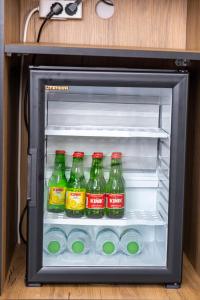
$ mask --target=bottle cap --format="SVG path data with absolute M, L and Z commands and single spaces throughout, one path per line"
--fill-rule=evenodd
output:
M 120 152 L 113 152 L 111 158 L 114 159 L 121 159 L 122 157 L 122 153 Z
M 49 253 L 54 254 L 58 253 L 60 250 L 60 243 L 57 241 L 51 241 L 48 245 L 48 249 Z
M 132 242 L 129 242 L 127 246 L 127 250 L 129 254 L 135 254 L 139 251 L 139 247 L 140 248 L 138 243 L 134 241 L 130 241 Z
M 107 255 L 111 255 L 115 250 L 115 246 L 113 242 L 109 241 L 108 241 L 104 243 L 103 246 L 103 252 Z
M 84 152 L 74 152 L 73 155 L 73 157 L 78 158 L 83 158 L 84 156 Z
M 77 254 L 79 254 L 83 252 L 85 247 L 84 243 L 81 241 L 75 241 L 72 245 L 72 251 Z
M 103 158 L 103 153 L 101 152 L 94 152 L 92 156 L 92 158 Z
M 65 150 L 56 150 L 56 154 L 61 154 L 65 155 L 66 154 Z

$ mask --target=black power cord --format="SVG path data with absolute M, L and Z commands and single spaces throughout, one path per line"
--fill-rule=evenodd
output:
M 29 124 L 28 119 L 29 121 L 28 105 L 28 97 L 29 89 L 28 87 L 29 85 L 27 80 L 24 93 L 24 118 L 25 126 L 28 133 L 29 131 Z
M 83 0 L 76 0 L 75 2 L 69 3 L 67 6 L 66 4 L 65 11 L 69 16 L 72 16 L 76 14 L 78 9 L 78 7 L 82 1 Z
M 58 15 L 62 13 L 63 9 L 63 7 L 60 3 L 56 2 L 52 4 L 50 11 L 47 15 L 40 27 L 37 38 L 37 43 L 41 42 L 40 41 L 42 31 L 45 25 L 54 15 Z
M 113 6 L 114 6 L 113 2 L 109 0 L 102 0 L 100 1 L 108 5 Z
M 42 31 L 45 25 L 54 15 L 58 15 L 62 13 L 63 9 L 63 7 L 60 3 L 56 2 L 52 4 L 50 11 L 44 20 L 40 27 L 37 38 L 37 43 L 39 43 L 41 38 Z M 24 119 L 26 128 L 29 133 L 29 108 L 28 104 L 29 94 L 29 81 L 27 80 L 25 89 L 24 94 Z M 26 205 L 23 210 L 20 218 L 19 227 L 19 233 L 20 237 L 24 244 L 27 244 L 27 240 L 25 238 L 23 234 L 23 228 L 22 228 L 25 215 L 28 208 L 28 205 Z M 32 65 L 34 65 L 35 64 L 36 56 L 35 54 L 32 59 Z
M 23 242 L 25 244 L 27 244 L 27 240 L 25 238 L 23 234 L 23 230 L 22 225 L 23 227 L 23 222 L 25 215 L 26 212 L 28 208 L 28 206 L 26 205 L 23 210 L 20 218 L 19 228 L 19 232 L 20 238 Z
M 49 20 L 48 18 L 45 18 L 41 25 L 41 26 L 38 33 L 37 39 L 37 43 L 41 42 L 40 41 L 42 31 L 45 25 Z

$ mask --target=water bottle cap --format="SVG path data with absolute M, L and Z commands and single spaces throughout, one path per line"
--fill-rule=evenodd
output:
M 103 246 L 103 252 L 107 255 L 111 255 L 115 250 L 115 246 L 113 242 L 109 241 L 108 241 L 104 243 Z
M 72 251 L 77 254 L 79 254 L 83 252 L 85 247 L 84 243 L 81 241 L 75 241 L 72 245 Z
M 103 153 L 101 152 L 94 152 L 92 156 L 92 158 L 103 158 Z
M 122 157 L 122 153 L 120 152 L 113 152 L 111 158 L 114 159 L 121 159 Z
M 60 250 L 60 243 L 57 241 L 51 241 L 48 245 L 48 249 L 49 253 L 54 254 L 58 253 Z
M 74 152 L 73 155 L 73 157 L 78 158 L 83 158 L 84 156 L 84 152 Z
M 132 242 L 129 242 L 127 246 L 127 250 L 129 254 L 137 254 L 135 253 L 139 252 L 139 248 L 140 248 L 138 243 L 134 241 L 130 241 Z
M 66 154 L 65 150 L 56 150 L 56 154 L 61 154 L 65 155 Z

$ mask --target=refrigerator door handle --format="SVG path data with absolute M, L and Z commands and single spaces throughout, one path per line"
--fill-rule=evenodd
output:
M 27 194 L 27 198 L 28 206 L 31 207 L 36 207 L 36 199 L 37 183 L 37 179 L 36 181 L 37 175 L 37 149 L 29 149 L 28 162 L 28 183 Z

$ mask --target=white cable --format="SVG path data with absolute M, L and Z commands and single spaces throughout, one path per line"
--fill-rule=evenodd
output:
M 32 10 L 31 10 L 26 19 L 24 27 L 23 38 L 23 42 L 25 43 L 27 39 L 27 35 L 29 23 L 33 15 L 37 12 L 39 12 L 39 6 L 37 7 Z
M 19 106 L 18 125 L 18 183 L 17 181 L 18 189 L 18 215 L 17 226 L 18 230 L 17 235 L 18 244 L 22 243 L 21 242 L 20 237 L 19 228 L 21 213 L 21 147 L 22 127 L 22 119 L 23 99 L 23 78 L 24 58 L 24 54 L 21 58 L 20 75 L 19 97 Z M 35 7 L 37 8 L 32 9 L 28 15 L 25 22 L 24 28 L 22 41 L 25 43 L 27 39 L 27 34 L 30 21 L 33 15 L 37 12 L 39 12 L 39 7 Z

